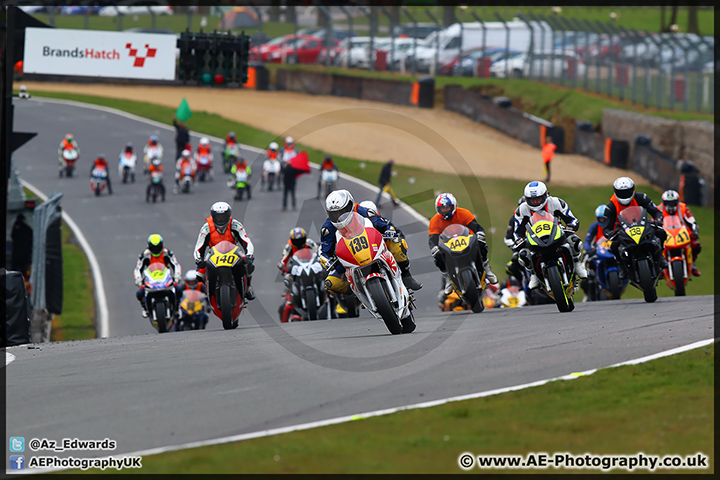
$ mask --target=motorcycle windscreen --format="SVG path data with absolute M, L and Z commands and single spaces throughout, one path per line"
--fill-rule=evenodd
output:
M 665 242 L 665 247 L 668 248 L 678 247 L 686 245 L 690 240 L 690 235 L 687 228 L 682 221 L 679 215 L 669 215 L 664 217 L 663 222 L 663 227 L 667 234 Z
M 444 243 L 447 243 L 452 237 L 459 236 L 466 236 L 470 234 L 469 230 L 466 226 L 459 224 L 452 224 L 445 227 L 440 236 L 440 240 Z
M 618 215 L 618 220 L 627 224 L 630 225 L 642 222 L 645 218 L 645 211 L 642 207 L 632 206 L 621 211 Z
M 203 308 L 203 301 L 204 295 L 199 290 L 184 290 L 180 305 L 181 308 L 191 315 L 199 311 Z
M 530 221 L 530 226 L 528 227 L 526 235 L 531 245 L 538 245 L 537 240 L 542 240 L 542 243 L 548 244 L 551 241 L 557 240 L 561 236 L 562 232 L 557 226 L 555 219 L 555 217 L 545 210 L 542 210 L 538 212 L 533 212 Z
M 167 288 L 172 282 L 172 277 L 170 271 L 165 264 L 158 263 L 151 263 L 145 270 L 145 274 L 149 279 L 151 288 Z
M 346 225 L 338 231 L 343 238 L 337 245 L 336 250 L 338 257 L 362 266 L 372 261 L 380 246 L 376 243 L 371 245 L 371 243 L 366 232 L 363 217 L 355 212 L 348 212 L 340 217 L 338 223 Z
M 346 239 L 350 239 L 364 233 L 365 229 L 363 218 L 357 212 L 349 212 L 342 215 L 338 220 L 338 223 L 344 226 L 337 231 Z
M 666 215 L 663 219 L 663 226 L 666 230 L 673 229 L 680 229 L 684 227 L 679 215 Z
M 293 255 L 293 259 L 298 263 L 302 264 L 311 263 L 314 259 L 316 255 L 312 249 L 306 247 L 301 249 L 300 249 Z

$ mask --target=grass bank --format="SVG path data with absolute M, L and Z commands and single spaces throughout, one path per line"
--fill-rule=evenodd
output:
M 63 341 L 89 339 L 97 337 L 94 322 L 95 312 L 95 304 L 92 277 L 88 261 L 83 251 L 77 242 L 69 226 L 63 221 L 62 227 L 63 283 L 63 313 L 54 317 L 51 328 L 51 341 Z M 26 198 L 37 198 L 30 190 L 25 189 Z
M 714 466 L 714 344 L 699 349 L 637 365 L 603 369 L 589 376 L 484 398 L 450 403 L 432 408 L 411 410 L 330 426 L 275 436 L 146 456 L 142 460 L 142 473 L 182 473 L 202 474 L 233 473 L 462 473 L 457 462 L 461 453 L 469 452 L 475 455 L 526 455 L 531 452 L 607 455 L 629 454 L 662 455 L 691 455 L 701 452 L 709 457 L 709 470 L 660 469 L 654 473 L 713 473 Z M 481 470 L 475 466 L 474 473 L 601 473 L 601 470 L 559 469 Z M 646 469 L 634 472 L 649 473 Z
M 491 256 L 490 261 L 494 272 L 502 274 L 511 252 L 502 243 L 508 221 L 522 193 L 525 182 L 516 180 L 473 177 L 439 173 L 398 165 L 393 168 L 398 174 L 393 183 L 394 190 L 403 200 L 428 218 L 434 214 L 434 198 L 441 191 L 453 192 L 461 205 L 469 206 L 488 233 Z M 189 129 L 223 138 L 229 130 L 235 131 L 240 142 L 262 148 L 272 141 L 282 141 L 273 134 L 226 119 L 216 114 L 196 110 L 188 122 Z M 698 267 L 703 273 L 702 277 L 693 279 L 687 288 L 688 295 L 714 294 L 714 214 L 712 209 L 701 207 L 691 207 L 701 228 L 701 240 L 705 248 L 698 259 Z M 173 109 L 157 105 L 127 100 L 57 92 L 32 91 L 34 96 L 61 98 L 107 106 L 171 125 Z M 594 220 L 594 210 L 600 204 L 606 204 L 612 193 L 611 187 L 591 187 L 579 190 L 568 187 L 551 185 L 551 194 L 564 198 L 571 206 L 574 213 L 581 221 L 581 237 Z M 336 162 L 341 171 L 375 184 L 382 166 L 380 163 L 335 156 Z M 325 152 L 299 145 L 307 151 L 311 161 L 320 162 Z M 652 187 L 639 187 L 638 190 L 647 193 L 659 204 L 661 191 Z M 624 298 L 641 298 L 640 291 L 629 286 Z M 662 283 L 658 287 L 659 296 L 672 296 L 673 292 Z

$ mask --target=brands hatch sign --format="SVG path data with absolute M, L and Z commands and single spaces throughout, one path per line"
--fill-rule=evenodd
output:
M 177 37 L 173 34 L 152 34 L 64 29 L 36 28 L 26 28 L 23 67 L 25 73 L 145 79 L 175 80 L 176 47 Z

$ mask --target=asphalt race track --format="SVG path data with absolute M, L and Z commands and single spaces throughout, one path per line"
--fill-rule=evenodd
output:
M 256 246 L 255 301 L 251 302 L 237 330 L 224 331 L 212 313 L 208 331 L 158 334 L 140 314 L 131 272 L 149 233 L 160 232 L 185 269 L 192 268 L 192 246 L 213 201 L 233 199 L 217 164 L 215 182 L 200 184 L 188 195 L 168 193 L 166 203 L 145 204 L 145 179 L 140 172 L 136 184 L 122 185 L 117 176 L 117 155 L 128 140 L 140 149 L 150 134 L 157 133 L 165 149 L 164 169 L 173 171 L 174 131 L 95 109 L 32 100 L 15 102 L 15 131 L 38 131 L 38 136 L 14 153 L 13 163 L 23 179 L 47 194 L 61 190 L 64 210 L 75 220 L 95 252 L 104 278 L 109 310 L 110 338 L 45 344 L 36 350 L 21 346 L 6 349 L 17 358 L 7 366 L 7 435 L 40 438 L 113 439 L 119 443 L 113 452 L 82 452 L 82 457 L 114 455 L 274 428 L 516 385 L 618 363 L 713 337 L 713 297 L 660 298 L 654 305 L 637 300 L 577 304 L 574 312 L 560 315 L 553 305 L 473 313 L 440 314 L 435 303 L 439 277 L 429 257 L 425 225 L 403 209 L 379 208 L 407 234 L 414 274 L 426 287 L 418 293 L 417 332 L 393 337 L 380 322 L 363 312 L 362 318 L 280 324 L 277 313 L 282 287 L 275 265 L 292 226 L 303 226 L 315 240 L 324 217 L 321 203 L 316 198 L 317 170 L 299 180 L 297 211 L 280 212 L 281 192 L 263 192 L 257 184 L 251 201 L 235 202 L 233 212 L 245 225 Z M 57 175 L 57 145 L 68 130 L 74 133 L 82 151 L 75 178 L 61 180 Z M 95 198 L 89 187 L 89 161 L 103 151 L 110 161 L 114 195 Z M 351 189 L 358 201 L 375 198 L 375 192 L 343 179 L 339 185 Z M 253 183 L 259 181 L 260 159 L 253 165 Z M 246 158 L 252 163 L 258 154 L 245 151 Z M 80 455 L 76 452 L 62 452 L 58 456 Z M 213 143 L 218 158 L 221 146 Z

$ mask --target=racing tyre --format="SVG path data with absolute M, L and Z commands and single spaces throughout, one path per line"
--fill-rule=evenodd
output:
M 638 266 L 640 285 L 644 294 L 644 298 L 647 303 L 651 303 L 657 301 L 657 294 L 654 280 L 652 276 L 649 261 L 646 257 L 638 262 Z
M 166 313 L 166 306 L 164 301 L 156 301 L 155 304 L 155 313 L 157 321 L 158 331 L 160 333 L 165 333 L 168 331 L 167 326 L 167 321 L 165 313 Z
M 675 260 L 671 265 L 675 286 L 675 296 L 686 296 L 684 277 L 684 273 L 685 269 L 681 260 Z
M 460 288 L 465 290 L 464 297 L 474 313 L 481 313 L 484 309 L 484 305 L 478 293 L 478 290 L 475 284 L 471 270 L 462 270 L 459 276 Z
M 100 195 L 101 190 L 99 182 L 96 184 L 95 191 L 95 195 L 98 196 Z
M 610 293 L 610 299 L 620 299 L 622 286 L 619 277 L 618 271 L 615 270 L 607 272 L 606 280 L 608 290 Z
M 219 292 L 220 308 L 222 319 L 223 328 L 227 330 L 235 328 L 232 316 L 232 312 L 233 310 L 231 302 L 231 294 L 229 285 L 222 285 Z
M 306 290 L 305 295 L 306 307 L 308 316 L 308 320 L 317 320 L 318 318 L 316 302 L 315 293 L 311 290 Z
M 394 335 L 401 334 L 403 329 L 403 328 L 398 319 L 396 314 L 391 305 L 380 278 L 375 277 L 368 280 L 366 285 L 371 296 L 377 308 L 378 312 L 381 316 L 388 330 Z
M 403 319 L 402 320 L 402 332 L 403 334 L 407 333 L 411 333 L 416 329 L 416 325 L 414 321 L 414 316 L 412 312 L 413 311 L 410 311 L 408 316 Z
M 566 295 L 561 282 L 557 265 L 550 265 L 547 270 L 547 278 L 551 288 L 557 307 L 560 312 L 567 312 L 571 311 L 569 300 Z

